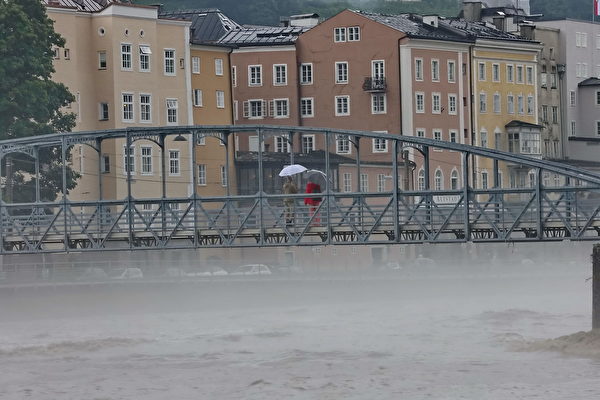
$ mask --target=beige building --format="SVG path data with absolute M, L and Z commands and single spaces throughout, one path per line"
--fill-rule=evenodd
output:
M 55 30 L 66 39 L 65 48 L 55 50 L 55 80 L 64 83 L 77 98 L 70 108 L 77 116 L 77 131 L 138 127 L 193 125 L 191 89 L 189 34 L 189 21 L 158 18 L 158 8 L 119 3 L 87 1 L 79 5 L 66 0 L 45 0 L 49 17 L 55 21 Z M 133 180 L 132 193 L 135 198 L 159 198 L 162 194 L 161 186 L 162 174 L 166 173 L 166 196 L 171 197 L 185 197 L 191 193 L 191 141 L 174 141 L 172 136 L 165 143 L 165 172 L 161 166 L 161 148 L 150 140 L 135 140 L 132 145 L 129 163 Z M 74 170 L 81 173 L 82 177 L 70 196 L 72 200 L 120 199 L 127 197 L 125 139 L 103 140 L 99 153 L 93 148 L 84 144 L 75 144 L 71 151 Z

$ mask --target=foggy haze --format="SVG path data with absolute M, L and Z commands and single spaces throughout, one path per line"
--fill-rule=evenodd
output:
M 597 379 L 598 354 L 566 354 L 546 340 L 590 329 L 591 297 L 589 245 L 560 243 L 551 245 L 558 256 L 553 256 L 548 246 L 500 246 L 499 261 L 485 256 L 474 262 L 456 262 L 444 256 L 443 246 L 415 246 L 415 260 L 394 265 L 334 265 L 324 256 L 320 267 L 267 276 L 175 277 L 123 281 L 101 280 L 46 284 L 31 280 L 17 284 L 0 283 L 0 399 L 283 399 L 514 399 L 519 398 L 590 399 L 600 394 L 600 383 Z M 509 259 L 514 252 L 522 262 Z

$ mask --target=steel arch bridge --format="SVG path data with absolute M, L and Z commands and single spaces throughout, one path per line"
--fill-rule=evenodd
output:
M 35 162 L 35 178 L 41 175 L 38 153 L 43 148 L 52 148 L 61 154 L 63 194 L 67 192 L 66 185 L 68 155 L 73 145 L 81 144 L 93 148 L 98 153 L 98 198 L 84 201 L 71 199 L 61 193 L 55 202 L 41 201 L 39 185 L 35 191 L 35 198 L 25 204 L 0 201 L 0 254 L 155 249 L 383 244 L 545 241 L 576 240 L 598 240 L 600 233 L 600 176 L 565 165 L 492 149 L 423 138 L 382 133 L 322 128 L 245 125 L 241 126 L 203 126 L 140 128 L 55 134 L 0 142 L 0 162 L 11 153 L 23 153 Z M 101 163 L 102 145 L 110 141 L 121 141 L 127 150 L 137 141 L 144 140 L 163 150 L 170 141 L 190 141 L 191 160 L 196 160 L 196 147 L 207 138 L 214 138 L 224 145 L 226 196 L 200 196 L 195 189 L 199 178 L 195 163 L 191 169 L 189 186 L 191 195 L 183 197 L 169 197 L 166 174 L 157 179 L 162 191 L 159 197 L 142 198 L 134 194 L 131 168 L 126 168 L 125 184 L 128 192 L 121 199 L 105 199 L 102 192 Z M 267 155 L 264 151 L 253 152 L 257 192 L 252 194 L 236 194 L 230 184 L 229 160 L 234 137 L 257 136 L 260 150 L 268 138 L 276 136 L 283 139 L 292 150 L 285 156 L 287 165 L 301 159 L 302 153 L 292 148 L 304 134 L 316 138 L 322 149 L 322 170 L 327 177 L 333 178 L 340 167 L 333 161 L 336 143 L 342 140 L 355 150 L 346 168 L 354 168 L 357 179 L 355 192 L 340 192 L 333 179 L 328 179 L 322 194 L 286 194 L 266 192 L 264 171 Z M 361 190 L 360 177 L 367 164 L 361 161 L 360 144 L 373 139 L 385 144 L 387 159 L 378 163 L 389 170 L 390 190 L 376 191 Z M 435 162 L 432 151 L 452 152 L 461 174 L 449 190 L 430 183 Z M 532 176 L 523 187 L 502 187 L 500 173 L 505 168 L 518 168 Z M 493 166 L 493 184 L 485 188 L 477 187 L 474 172 L 483 159 Z M 315 211 L 304 206 L 302 199 L 312 197 L 323 198 Z M 286 215 L 283 199 L 294 199 L 293 219 Z M 415 179 L 412 172 L 418 167 L 424 171 L 417 184 L 400 184 Z M 161 152 L 161 170 L 166 171 L 165 150 Z

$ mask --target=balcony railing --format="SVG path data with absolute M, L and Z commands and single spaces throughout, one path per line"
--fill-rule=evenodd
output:
M 363 90 L 367 92 L 385 92 L 387 88 L 386 78 L 372 77 L 365 77 L 363 85 Z

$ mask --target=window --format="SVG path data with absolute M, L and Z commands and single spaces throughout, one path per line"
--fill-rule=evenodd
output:
M 488 147 L 488 135 L 486 131 L 481 131 L 480 134 L 480 146 L 486 148 Z
M 501 98 L 499 93 L 495 93 L 493 97 L 493 101 L 494 113 L 500 113 L 501 111 Z
M 384 192 L 385 190 L 385 175 L 383 174 L 378 174 L 377 177 L 377 192 Z
M 350 143 L 350 141 L 347 135 L 337 135 L 336 140 L 336 152 L 339 154 L 350 154 L 351 150 Z
M 457 143 L 457 135 L 458 135 L 457 131 L 453 130 L 450 130 L 449 133 L 449 141 L 452 143 Z
M 514 82 L 514 66 L 512 65 L 508 65 L 506 66 L 507 76 L 507 82 L 511 83 Z
M 515 111 L 514 106 L 514 96 L 511 94 L 510 93 L 507 97 L 507 112 L 510 114 L 514 114 Z
M 360 27 L 356 26 L 354 27 L 349 27 L 348 30 L 348 41 L 359 41 L 360 39 Z
M 346 40 L 346 28 L 344 27 L 337 27 L 339 28 L 334 28 L 334 42 L 345 42 Z
M 201 66 L 200 61 L 200 57 L 192 57 L 192 73 L 195 74 L 200 74 Z
M 576 32 L 576 47 L 580 47 L 585 48 L 587 47 L 587 33 L 583 32 Z
M 533 67 L 531 66 L 527 66 L 526 69 L 526 78 L 527 84 L 533 85 L 534 83 Z
M 417 182 L 418 190 L 422 191 L 425 190 L 425 174 L 423 169 L 420 169 L 418 173 L 418 177 Z
M 312 84 L 313 82 L 313 72 L 312 67 L 313 67 L 312 63 L 302 63 L 301 65 L 300 78 L 300 83 L 304 85 Z
M 64 50 L 63 48 L 63 53 L 65 61 L 66 60 L 70 60 L 70 49 L 66 48 Z
M 424 93 L 420 92 L 416 92 L 415 95 L 416 112 L 419 113 L 424 113 L 425 106 L 424 103 Z
M 520 114 L 524 114 L 524 98 L 522 95 L 518 95 L 517 100 L 518 113 Z
M 122 119 L 123 122 L 132 122 L 134 121 L 133 98 L 133 94 L 129 93 L 123 93 L 122 96 L 122 106 L 123 110 Z
M 194 89 L 193 92 L 193 105 L 196 107 L 202 107 L 203 105 L 203 93 L 201 89 Z
M 139 48 L 139 68 L 141 72 L 149 72 L 150 70 L 150 56 L 152 53 L 150 47 L 147 45 L 140 45 Z
M 104 121 L 108 120 L 109 118 L 109 107 L 108 103 L 99 103 L 99 120 Z
M 373 138 L 373 152 L 376 153 L 387 152 L 387 140 L 385 139 L 377 138 Z
M 287 83 L 287 65 L 285 64 L 277 64 L 273 65 L 273 84 L 276 85 L 286 85 Z
M 600 106 L 600 90 L 598 91 L 596 91 L 596 106 Z
M 347 193 L 352 191 L 352 178 L 351 173 L 344 173 L 343 176 L 343 191 Z
M 314 135 L 303 135 L 302 138 L 302 152 L 305 153 L 309 153 L 315 150 L 315 139 Z
M 548 122 L 548 106 L 546 105 L 542 105 L 542 122 Z
M 248 77 L 249 86 L 261 86 L 262 84 L 262 66 L 260 65 L 252 65 L 248 66 L 248 71 L 249 79 Z
M 553 124 L 557 124 L 558 122 L 558 106 L 552 106 L 552 122 Z
M 362 174 L 361 172 L 360 177 L 360 191 L 363 192 L 367 192 L 369 191 L 368 178 L 368 174 Z
M 426 130 L 418 128 L 420 129 L 416 129 L 416 136 L 419 137 L 425 137 L 425 131 Z
M 232 87 L 237 87 L 237 68 L 236 66 L 232 66 L 231 69 L 231 75 Z
M 239 119 L 238 110 L 238 102 L 239 101 L 235 100 L 233 102 L 233 115 L 234 121 L 237 121 Z
M 203 186 L 207 184 L 206 177 L 206 164 L 198 164 L 198 175 L 197 177 L 198 181 L 198 185 L 203 185 Z
M 172 125 L 177 124 L 178 120 L 178 114 L 177 116 L 178 106 L 178 100 L 176 99 L 166 99 L 167 121 L 167 125 Z
M 485 190 L 486 189 L 488 189 L 488 172 L 486 171 L 482 171 L 481 176 L 481 188 Z
M 439 82 L 440 77 L 439 74 L 439 61 L 437 60 L 433 60 L 431 61 L 432 81 L 437 82 Z
M 225 108 L 225 102 L 224 95 L 224 91 L 218 90 L 216 92 L 216 107 L 219 108 Z
M 569 91 L 569 103 L 571 107 L 575 107 L 576 105 L 576 95 L 575 91 Z
M 372 60 L 371 63 L 371 76 L 373 80 L 377 83 L 381 83 L 385 78 L 385 62 L 382 60 Z
M 180 173 L 180 151 L 178 150 L 169 150 L 169 174 L 172 175 L 179 175 Z
M 221 186 L 223 187 L 227 187 L 228 185 L 227 172 L 225 166 L 221 165 L 220 168 L 220 174 Z
M 597 34 L 596 37 L 596 49 L 600 49 L 600 34 Z
M 518 65 L 516 69 L 516 79 L 519 84 L 523 83 L 523 67 L 522 65 Z
M 495 135 L 494 140 L 495 138 L 494 145 L 494 149 L 499 150 L 501 150 L 501 132 L 495 132 Z
M 153 173 L 152 154 L 152 148 L 147 146 L 142 146 L 141 149 L 141 171 L 142 175 L 149 175 Z
M 424 80 L 423 79 L 423 59 L 420 58 L 416 58 L 415 61 L 415 80 L 420 81 Z
M 275 118 L 288 118 L 289 116 L 289 104 L 288 99 L 274 99 L 271 104 L 272 104 L 273 109 L 271 115 Z
M 314 116 L 314 98 L 310 97 L 312 98 L 301 98 L 301 116 L 305 118 L 312 117 Z
M 449 60 L 447 64 L 448 72 L 448 82 L 453 83 L 454 83 L 456 79 L 456 75 L 455 69 L 456 69 L 455 65 L 455 61 L 451 60 Z
M 223 70 L 224 72 L 223 65 L 223 59 L 219 58 L 217 58 L 214 60 L 215 66 L 215 75 L 219 76 L 223 76 Z
M 499 82 L 500 80 L 500 68 L 499 64 L 492 64 L 492 80 L 495 82 Z
M 548 79 L 547 78 L 547 74 L 546 72 L 542 72 L 540 76 L 540 86 L 543 88 L 547 88 L 547 83 Z
M 122 42 L 121 47 L 121 69 L 124 70 L 132 70 L 132 61 L 131 44 L 123 44 Z
M 532 115 L 534 112 L 535 105 L 534 104 L 534 98 L 532 95 L 528 95 L 527 100 L 527 114 Z
M 60 48 L 56 47 L 52 49 L 53 53 L 53 59 L 57 60 L 60 59 Z
M 289 144 L 288 140 L 286 136 L 279 136 L 275 137 L 275 152 L 284 153 L 289 153 Z
M 336 107 L 335 111 L 335 115 L 338 116 L 345 116 L 350 115 L 350 111 L 349 104 L 350 99 L 349 96 L 335 96 Z
M 135 173 L 135 147 L 131 145 L 129 152 L 127 152 L 126 147 L 124 144 L 123 149 L 123 157 L 124 155 L 123 161 L 124 169 L 123 167 L 124 174 L 128 174 L 128 170 L 131 174 Z
M 486 93 L 480 93 L 479 98 L 479 110 L 482 114 L 483 113 L 487 112 L 487 97 Z
M 386 95 L 384 94 L 373 94 L 371 95 L 372 103 L 372 114 L 385 114 L 386 112 Z
M 98 52 L 98 69 L 102 70 L 106 70 L 107 68 L 107 64 L 106 51 L 102 51 Z
M 435 171 L 434 180 L 435 190 L 439 191 L 442 190 L 443 190 L 443 178 L 442 171 L 438 169 L 438 170 Z
M 442 131 L 438 130 L 433 130 L 433 136 L 434 140 L 442 141 Z
M 596 134 L 599 135 L 600 135 L 600 121 L 596 121 Z
M 451 188 L 453 190 L 458 190 L 458 172 L 455 170 L 454 169 L 451 173 L 451 180 L 450 178 Z
M 107 154 L 103 154 L 102 156 L 101 167 L 101 171 L 102 173 L 106 173 L 110 172 L 110 156 Z
M 336 83 L 348 83 L 348 63 L 346 62 L 337 62 L 335 63 L 336 75 Z
M 164 52 L 164 74 L 167 75 L 175 75 L 175 50 L 173 49 L 165 49 Z
M 151 95 L 147 94 L 140 94 L 140 122 L 151 122 Z
M 457 96 L 454 94 L 449 94 L 448 97 L 448 113 L 451 115 L 456 115 L 457 113 Z
M 252 119 L 259 119 L 265 117 L 265 111 L 266 105 L 264 100 L 252 100 L 244 101 L 244 117 Z
M 557 77 L 556 66 L 553 66 L 552 68 L 551 81 L 551 87 L 552 89 L 556 89 L 557 87 Z
M 571 121 L 570 128 L 570 136 L 576 136 L 576 121 Z
M 432 113 L 437 114 L 439 114 L 441 111 L 441 97 L 439 93 L 432 93 Z
M 478 77 L 479 81 L 485 81 L 486 79 L 486 67 L 484 62 L 480 62 L 478 65 Z

